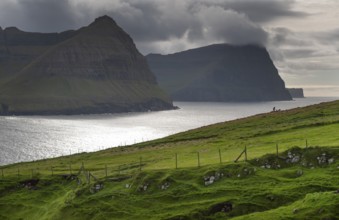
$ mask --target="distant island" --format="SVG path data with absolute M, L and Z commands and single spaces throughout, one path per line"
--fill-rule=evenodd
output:
M 305 98 L 304 96 L 303 89 L 301 88 L 287 88 L 287 89 L 291 95 L 293 99 L 294 98 Z
M 131 37 L 118 26 L 113 19 L 107 16 L 98 18 L 88 26 L 74 31 L 67 31 L 60 33 L 34 33 L 22 31 L 15 27 L 0 29 L 0 115 L 35 115 L 109 113 L 137 111 L 152 111 L 170 109 L 174 108 L 171 99 L 158 85 L 155 77 L 150 70 L 146 60 L 138 51 Z
M 292 98 L 271 59 L 267 51 L 264 47 L 253 45 L 237 46 L 225 44 L 217 44 L 167 55 L 154 54 L 150 54 L 146 56 L 151 69 L 156 76 L 161 87 L 170 94 L 173 99 L 179 101 L 207 101 L 230 102 L 263 101 L 270 101 L 291 100 Z

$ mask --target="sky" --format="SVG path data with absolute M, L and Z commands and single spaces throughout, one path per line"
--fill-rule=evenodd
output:
M 271 57 L 287 87 L 303 87 L 306 96 L 339 96 L 339 21 L 339 0 L 0 0 L 0 24 L 2 28 L 15 26 L 22 30 L 36 32 L 59 32 L 70 29 L 77 29 L 90 23 L 98 16 L 109 15 L 133 38 L 138 49 L 142 54 L 155 53 L 167 54 L 216 43 L 226 43 L 239 45 L 252 44 L 258 44 L 266 47 Z

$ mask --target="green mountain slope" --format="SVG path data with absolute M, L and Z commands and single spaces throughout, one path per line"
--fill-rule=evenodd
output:
M 284 100 L 291 100 L 291 97 L 285 87 L 284 81 L 280 77 L 266 49 L 261 47 L 252 45 L 240 46 L 235 46 L 224 44 L 217 44 L 167 55 L 151 54 L 146 56 L 151 69 L 158 78 L 160 86 L 171 95 L 174 100 L 189 101 L 261 101 Z
M 307 107 L 278 112 L 273 112 L 204 127 L 181 133 L 161 139 L 130 146 L 114 148 L 92 153 L 85 153 L 39 161 L 2 166 L 3 175 L 0 179 L 0 218 L 5 219 L 186 219 L 336 219 L 338 215 L 339 190 L 339 138 L 337 134 L 339 127 L 339 101 L 335 101 Z M 233 162 L 247 145 L 247 162 L 242 155 L 238 163 Z M 276 143 L 279 147 L 277 157 Z
M 97 19 L 87 27 L 82 28 L 57 41 L 54 46 L 50 46 L 43 53 L 23 67 L 15 78 L 5 83 L 0 89 L 0 101 L 2 108 L 1 114 L 69 114 L 138 111 L 171 109 L 173 107 L 170 99 L 158 86 L 154 76 L 149 70 L 146 60 L 137 50 L 132 40 L 111 18 L 105 16 Z M 38 37 L 30 36 L 34 39 Z

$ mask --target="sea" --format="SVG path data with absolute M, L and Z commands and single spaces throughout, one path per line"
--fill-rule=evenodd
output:
M 257 102 L 241 103 L 199 102 L 177 102 L 173 103 L 180 109 L 167 111 L 136 113 L 110 114 L 76 115 L 74 116 L 0 116 L 0 165 L 4 165 L 13 163 L 43 159 L 84 152 L 91 152 L 105 149 L 113 147 L 124 146 L 160 138 L 177 133 L 215 123 L 227 121 L 258 114 L 272 111 L 274 107 L 282 110 L 305 106 L 339 99 L 339 97 L 308 97 L 306 98 L 298 98 L 292 101 Z

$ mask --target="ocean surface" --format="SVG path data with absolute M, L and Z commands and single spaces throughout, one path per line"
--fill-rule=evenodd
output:
M 65 155 L 81 152 L 88 152 L 95 151 L 112 147 L 128 145 L 140 142 L 159 138 L 180 132 L 210 124 L 231 120 L 243 117 L 271 111 L 275 107 L 282 110 L 314 104 L 339 99 L 332 97 L 309 97 L 311 98 L 297 99 L 290 101 L 273 102 L 239 103 L 175 102 L 174 104 L 181 109 L 176 110 L 156 112 L 118 114 L 85 115 L 71 116 L 0 116 L 0 165 L 24 161 L 28 161 Z

